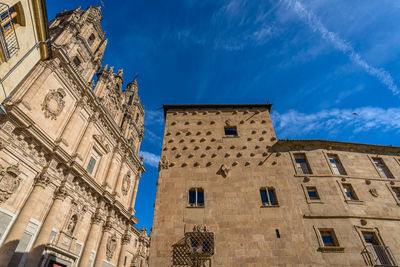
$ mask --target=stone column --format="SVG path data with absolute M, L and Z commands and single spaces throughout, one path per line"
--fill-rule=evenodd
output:
M 133 211 L 134 209 L 135 204 L 138 188 L 138 186 L 140 178 L 141 173 L 139 172 L 135 180 L 135 186 L 133 190 L 131 201 L 131 205 L 130 207 Z
M 74 127 L 75 126 L 71 123 L 75 117 L 79 115 L 82 108 L 86 100 L 87 99 L 82 98 L 81 99 L 77 101 L 71 114 L 67 121 L 63 127 L 56 141 L 61 141 L 63 137 L 65 132 L 69 131 L 70 129 Z
M 99 212 L 97 212 L 92 216 L 91 225 L 91 226 L 85 242 L 81 258 L 80 259 L 80 264 L 83 266 L 87 266 L 87 265 L 89 261 L 91 252 L 97 250 L 96 244 L 99 236 L 101 235 L 101 228 L 103 221 Z
M 103 232 L 99 246 L 99 248 L 97 252 L 94 266 L 102 266 L 102 263 L 104 259 L 107 259 L 107 244 L 111 235 L 112 225 L 112 223 L 109 217 L 103 227 Z
M 97 120 L 97 116 L 96 115 L 92 115 L 91 117 L 90 115 L 88 122 L 82 135 L 83 136 L 80 136 L 79 140 L 75 148 L 74 149 L 74 153 L 78 153 L 82 148 L 82 147 L 88 143 L 82 141 L 88 138 L 88 129 L 90 129 L 91 125 Z M 85 155 L 81 155 L 82 157 Z
M 112 154 L 109 159 L 107 163 L 106 169 L 105 170 L 105 174 L 102 179 L 101 185 L 103 186 L 106 185 L 107 179 L 111 172 L 111 170 L 114 158 L 116 154 L 118 149 L 117 147 L 118 146 L 114 147 Z
M 54 194 L 54 199 L 53 204 L 50 209 L 46 218 L 34 243 L 27 259 L 25 266 L 34 267 L 38 266 L 41 259 L 42 253 L 48 241 L 51 232 L 53 227 L 59 220 L 59 211 L 61 210 L 63 201 L 64 201 L 67 195 L 66 189 L 62 184 Z
M 34 182 L 34 187 L 30 195 L 21 210 L 15 222 L 9 232 L 0 250 L 0 266 L 8 266 L 12 257 L 25 230 L 28 224 L 30 219 L 40 213 L 46 208 L 44 204 L 48 204 L 43 201 L 43 197 L 46 196 L 45 190 L 49 184 L 51 179 L 49 175 L 45 172 L 38 174 Z
M 131 239 L 131 235 L 130 234 L 126 232 L 123 236 L 121 242 L 121 247 L 118 262 L 117 266 L 124 266 L 124 257 L 125 259 L 127 249 L 129 245 Z
M 120 180 L 121 174 L 122 169 L 124 164 L 126 160 L 125 158 L 122 158 L 121 161 L 117 175 L 118 176 L 114 179 L 112 187 L 112 191 L 113 193 L 116 192 L 116 188 L 118 185 Z

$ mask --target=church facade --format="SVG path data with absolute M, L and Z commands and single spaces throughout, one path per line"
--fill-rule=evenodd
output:
M 77 9 L 60 13 L 48 25 L 47 40 L 44 54 L 49 57 L 40 60 L 31 68 L 23 67 L 24 77 L 2 103 L 5 111 L 0 120 L 0 266 L 147 266 L 150 238 L 145 230 L 139 230 L 133 225 L 138 222 L 134 208 L 141 174 L 145 171 L 143 160 L 138 155 L 143 135 L 144 109 L 138 95 L 139 88 L 135 78 L 124 87 L 123 70 L 114 71 L 113 67 L 101 64 L 107 41 L 101 26 L 102 14 L 99 7 L 90 7 L 86 10 Z M 28 42 L 16 32 L 20 43 Z M 97 75 L 97 83 L 93 83 L 93 75 Z
M 165 126 L 157 189 L 149 263 L 150 267 L 163 266 L 353 266 L 397 266 L 400 259 L 400 147 L 317 140 L 277 140 L 270 116 L 271 104 L 250 104 L 244 105 L 164 105 Z

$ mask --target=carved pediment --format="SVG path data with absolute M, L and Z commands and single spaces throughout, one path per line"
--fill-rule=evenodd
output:
M 93 135 L 93 139 L 98 143 L 105 152 L 105 153 L 109 153 L 110 152 L 110 148 L 106 140 L 106 137 L 103 135 Z

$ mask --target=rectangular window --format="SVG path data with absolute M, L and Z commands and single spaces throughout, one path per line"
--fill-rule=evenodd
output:
M 394 192 L 397 199 L 398 200 L 400 201 L 400 187 L 392 187 L 393 192 Z
M 238 135 L 236 126 L 231 126 L 233 127 L 226 127 L 224 128 L 225 134 L 225 135 L 232 136 L 236 136 Z
M 345 194 L 347 199 L 350 200 L 358 200 L 358 197 L 357 197 L 353 188 L 351 184 L 342 184 L 343 188 Z
M 346 173 L 337 155 L 328 155 L 329 161 L 332 168 L 334 174 L 341 175 L 346 175 Z
M 73 61 L 76 67 L 79 68 L 81 64 L 81 63 L 80 59 L 76 56 L 73 58 Z
M 338 246 L 338 243 L 335 235 L 333 229 L 319 229 L 323 245 L 326 247 Z
M 39 225 L 31 221 L 30 220 L 20 240 L 19 241 L 14 254 L 10 262 L 10 266 L 24 266 L 25 261 L 28 255 L 28 253 L 31 247 Z
M 3 240 L 4 235 L 7 229 L 13 218 L 12 216 L 0 211 L 0 241 Z
M 204 205 L 204 190 L 201 188 L 193 188 L 189 190 L 189 205 L 192 206 L 203 207 Z
M 381 176 L 381 177 L 388 178 L 393 178 L 393 176 L 381 158 L 374 158 L 372 159 L 375 165 L 378 170 L 378 171 Z
M 311 201 L 312 200 L 320 200 L 319 194 L 318 193 L 316 187 L 307 187 L 307 193 Z
M 95 166 L 96 164 L 96 160 L 92 155 L 91 157 L 88 164 L 86 169 L 89 174 L 92 174 Z
M 312 173 L 309 167 L 308 162 L 306 158 L 305 154 L 294 154 L 296 165 L 298 172 L 302 174 L 312 174 Z
M 266 188 L 261 188 L 260 191 L 261 200 L 263 205 L 274 206 L 278 205 L 278 204 L 274 188 L 270 187 Z
M 24 24 L 24 19 L 22 16 L 23 12 L 22 11 L 22 6 L 20 2 L 10 8 L 6 4 L 0 3 L 0 48 L 0 61 L 2 62 L 7 61 L 16 54 L 19 49 L 19 44 L 15 30 L 19 26 Z

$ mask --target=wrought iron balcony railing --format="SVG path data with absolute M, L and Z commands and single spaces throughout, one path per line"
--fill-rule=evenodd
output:
M 19 49 L 19 45 L 17 37 L 15 31 L 15 25 L 14 21 L 15 21 L 17 16 L 17 12 L 4 3 L 0 3 L 0 43 L 2 55 L 4 61 L 8 61 L 11 57 L 15 55 Z
M 373 266 L 388 267 L 397 267 L 398 265 L 395 258 L 392 253 L 389 247 L 387 246 L 379 245 L 367 244 L 366 249 L 368 253 L 370 259 Z

